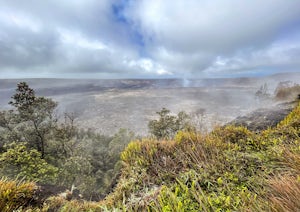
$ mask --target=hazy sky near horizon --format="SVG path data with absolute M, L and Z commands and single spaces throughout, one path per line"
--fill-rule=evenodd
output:
M 264 75 L 279 72 L 291 72 L 300 71 L 300 0 L 247 0 L 243 1 L 231 0 L 78 0 L 0 0 L 0 78 L 46 77 L 79 78 L 142 78 L 184 77 L 188 78 L 201 77 L 227 77 Z

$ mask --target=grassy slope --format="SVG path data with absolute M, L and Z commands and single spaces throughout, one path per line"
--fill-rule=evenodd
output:
M 121 178 L 114 193 L 110 194 L 102 204 L 109 208 L 125 208 L 129 210 L 143 210 L 150 209 L 154 211 L 224 211 L 228 210 L 237 211 L 265 211 L 270 210 L 295 211 L 300 210 L 300 185 L 300 104 L 275 128 L 266 130 L 257 135 L 245 128 L 229 126 L 216 129 L 208 135 L 202 135 L 189 132 L 179 132 L 174 141 L 163 141 L 163 142 L 148 140 L 131 142 L 121 156 L 124 166 Z
M 257 134 L 242 127 L 229 126 L 218 128 L 207 135 L 203 135 L 192 132 L 179 132 L 173 141 L 144 140 L 131 142 L 121 156 L 123 167 L 120 179 L 114 191 L 99 203 L 89 202 L 66 201 L 58 197 L 53 197 L 46 202 L 43 210 L 53 209 L 64 211 L 101 211 L 105 210 L 150 211 L 300 211 L 300 205 L 300 143 L 300 104 L 276 127 Z

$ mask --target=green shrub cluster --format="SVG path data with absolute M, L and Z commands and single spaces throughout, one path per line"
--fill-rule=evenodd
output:
M 5 176 L 12 178 L 16 177 L 23 178 L 27 180 L 36 181 L 43 183 L 47 182 L 48 183 L 54 183 L 58 173 L 58 169 L 52 165 L 47 163 L 44 159 L 41 158 L 41 153 L 34 149 L 28 149 L 24 144 L 20 143 L 13 143 L 8 146 L 6 151 L 0 155 L 0 175 Z

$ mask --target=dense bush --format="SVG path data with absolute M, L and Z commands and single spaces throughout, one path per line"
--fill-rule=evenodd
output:
M 9 177 L 13 178 L 17 176 L 21 178 L 25 178 L 26 180 L 30 180 L 39 182 L 44 183 L 55 183 L 58 171 L 58 168 L 54 167 L 55 166 L 49 164 L 41 157 L 41 153 L 34 149 L 28 149 L 24 144 L 20 143 L 19 144 L 13 143 L 7 149 L 4 153 L 0 154 L 0 175 Z

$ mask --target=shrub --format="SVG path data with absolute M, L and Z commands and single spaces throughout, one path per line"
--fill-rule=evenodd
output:
M 148 127 L 150 131 L 150 133 L 154 135 L 157 139 L 169 139 L 173 138 L 176 133 L 180 130 L 187 129 L 191 127 L 190 122 L 190 118 L 186 113 L 182 111 L 177 114 L 177 116 L 171 115 L 170 114 L 170 110 L 164 108 L 160 111 L 156 113 L 160 116 L 158 120 L 152 120 L 148 123 Z
M 41 157 L 41 153 L 34 149 L 28 149 L 23 142 L 18 144 L 14 143 L 9 145 L 7 151 L 1 154 L 0 155 L 0 172 L 2 176 L 13 177 L 17 176 L 23 178 L 27 180 L 41 182 L 55 182 L 57 175 L 58 169 L 55 167 L 49 164 L 43 159 Z

